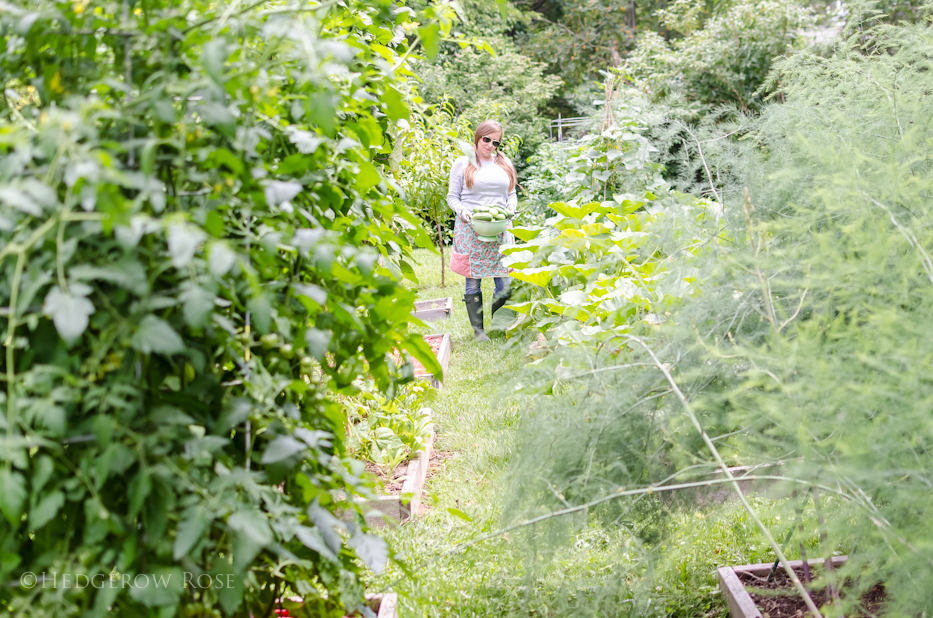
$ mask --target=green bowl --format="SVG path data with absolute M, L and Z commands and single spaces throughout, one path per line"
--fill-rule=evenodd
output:
M 474 219 L 472 221 L 473 228 L 481 242 L 497 242 L 499 235 L 507 229 L 510 219 L 498 221 L 485 221 Z

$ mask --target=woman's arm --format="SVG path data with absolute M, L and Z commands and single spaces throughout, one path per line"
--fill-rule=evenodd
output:
M 517 193 L 515 188 L 513 188 L 508 195 L 507 200 L 507 208 L 513 212 L 517 210 Z
M 458 217 L 465 219 L 464 214 L 465 209 L 461 201 L 461 196 L 464 183 L 464 171 L 465 165 L 463 159 L 457 159 L 452 166 L 449 179 L 449 187 L 447 197 L 448 204 Z

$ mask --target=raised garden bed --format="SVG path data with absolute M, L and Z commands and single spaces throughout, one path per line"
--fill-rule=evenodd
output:
M 415 302 L 415 310 L 413 313 L 414 317 L 424 321 L 433 321 L 450 318 L 452 314 L 452 297 L 419 301 Z
M 437 334 L 435 335 L 424 335 L 423 338 L 430 346 L 442 368 L 445 376 L 449 365 L 451 351 L 451 338 L 449 334 Z M 443 383 L 427 371 L 418 361 L 413 359 L 416 378 L 429 379 L 431 383 L 435 388 L 440 388 Z
M 423 448 L 408 462 L 398 467 L 405 471 L 401 474 L 393 474 L 391 479 L 385 479 L 386 489 L 392 493 L 370 500 L 361 500 L 367 524 L 373 527 L 382 527 L 392 520 L 401 523 L 421 513 L 423 490 L 433 450 L 435 435 L 432 425 Z
M 723 567 L 718 570 L 720 588 L 729 606 L 731 618 L 761 618 L 765 613 L 771 618 L 786 618 L 808 616 L 806 605 L 792 585 L 789 577 L 780 564 L 771 583 L 766 581 L 774 563 Z M 884 599 L 884 588 L 877 585 L 864 596 L 862 603 L 864 612 L 856 614 L 846 614 L 853 617 L 878 615 Z M 812 588 L 811 596 L 818 607 L 826 602 L 824 589 Z M 804 563 L 800 560 L 788 562 L 800 579 L 804 581 Z M 811 573 L 818 574 L 822 569 L 824 561 L 820 559 L 807 560 Z M 832 558 L 832 564 L 837 568 L 846 562 L 846 555 Z

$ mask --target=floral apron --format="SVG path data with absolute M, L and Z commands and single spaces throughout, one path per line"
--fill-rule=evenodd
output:
M 512 235 L 507 230 L 501 234 L 496 242 L 484 242 L 479 239 L 471 224 L 465 223 L 458 216 L 455 223 L 450 269 L 454 272 L 468 278 L 505 277 L 509 275 L 509 269 L 501 264 L 501 254 L 499 250 L 501 245 L 514 242 Z

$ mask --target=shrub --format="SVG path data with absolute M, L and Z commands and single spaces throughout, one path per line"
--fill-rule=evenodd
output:
M 424 81 L 421 92 L 427 102 L 433 104 L 448 102 L 452 105 L 456 119 L 464 118 L 472 127 L 489 117 L 503 123 L 506 138 L 517 136 L 521 142 L 515 162 L 521 171 L 524 166 L 524 160 L 536 151 L 545 139 L 547 124 L 544 108 L 562 83 L 560 77 L 543 74 L 543 65 L 512 49 L 510 44 L 503 40 L 493 41 L 499 51 L 494 57 L 472 46 L 439 56 L 433 63 L 421 63 L 417 69 Z
M 657 32 L 647 31 L 641 34 L 635 47 L 622 66 L 622 70 L 634 81 L 637 86 L 657 101 L 674 94 L 680 94 L 687 102 L 694 101 L 713 106 L 726 103 L 737 105 L 743 109 L 758 109 L 764 96 L 759 91 L 769 73 L 773 60 L 793 48 L 801 30 L 813 23 L 811 12 L 795 2 L 776 2 L 772 0 L 741 0 L 730 4 L 719 13 L 713 15 L 700 29 L 693 10 L 675 11 L 671 9 L 662 14 L 662 22 L 684 34 L 683 38 L 668 41 Z

